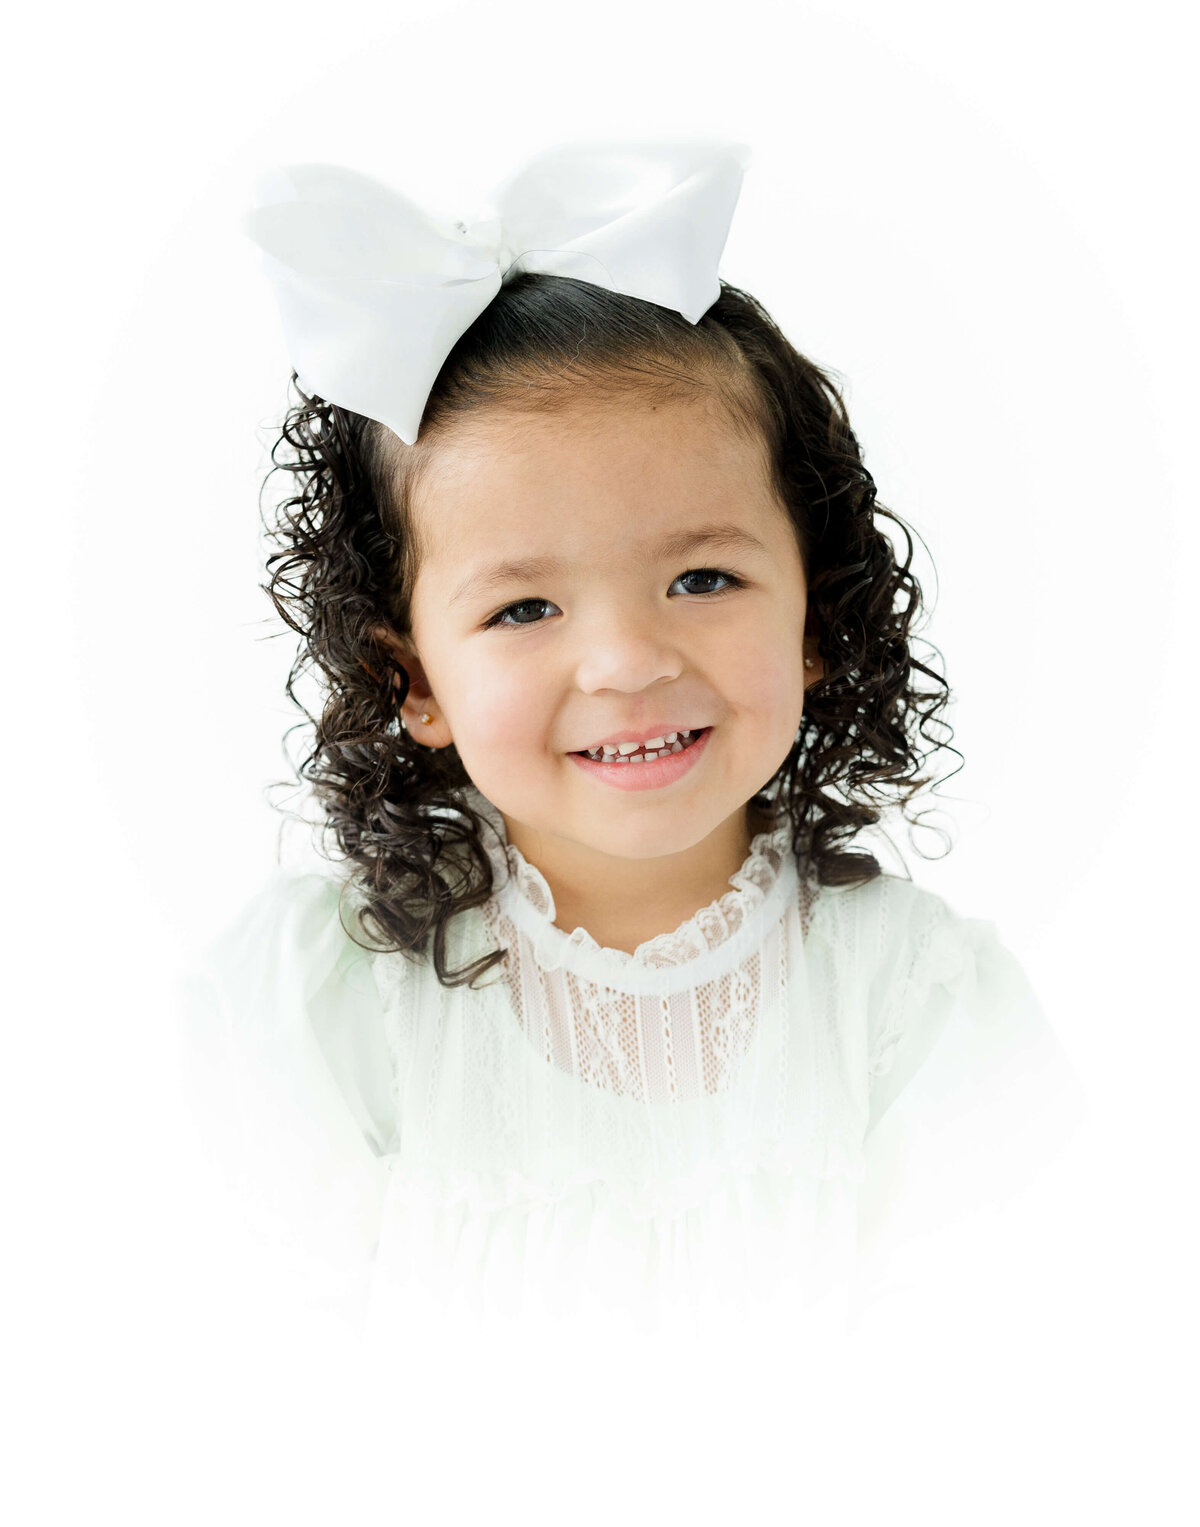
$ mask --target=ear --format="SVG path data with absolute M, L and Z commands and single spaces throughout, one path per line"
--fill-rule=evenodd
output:
M 812 667 L 805 661 L 803 671 L 805 689 L 825 676 L 825 663 L 818 650 L 818 635 L 811 625 L 811 621 L 807 621 L 803 641 L 803 656 L 805 660 L 812 659 Z
M 403 685 L 402 675 L 398 670 L 402 668 L 409 678 L 408 694 L 399 711 L 405 726 L 414 739 L 426 746 L 445 747 L 452 739 L 447 725 L 431 689 L 423 667 L 411 646 L 404 642 L 385 626 L 374 626 L 370 632 L 382 654 L 393 667 L 392 680 L 397 696 Z M 421 715 L 431 715 L 431 722 L 422 722 Z

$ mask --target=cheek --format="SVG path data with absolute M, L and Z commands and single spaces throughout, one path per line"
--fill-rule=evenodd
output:
M 771 696 L 790 691 L 792 670 L 802 659 L 802 653 L 793 658 L 789 649 L 792 635 L 773 626 L 752 621 L 743 627 L 728 633 L 715 655 L 715 672 L 721 675 L 721 688 L 752 698 L 757 707 L 768 704 Z
M 499 749 L 518 747 L 524 735 L 527 746 L 533 724 L 532 714 L 536 700 L 512 664 L 476 662 L 462 672 L 455 688 L 459 713 L 455 730 L 469 746 Z
M 767 726 L 775 712 L 797 713 L 803 694 L 802 661 L 803 655 L 798 636 L 789 631 L 764 631 L 760 629 L 746 631 L 741 639 L 729 643 L 721 658 L 721 684 L 733 706 L 748 716 L 759 716 Z M 789 644 L 794 640 L 796 644 L 794 652 Z
M 464 673 L 456 694 L 460 718 L 454 728 L 455 739 L 465 768 L 476 786 L 488 798 L 522 820 L 535 819 L 539 804 L 545 799 L 544 765 L 549 726 L 535 676 L 511 665 L 475 663 L 470 674 Z

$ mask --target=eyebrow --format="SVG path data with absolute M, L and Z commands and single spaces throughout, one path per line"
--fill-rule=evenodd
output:
M 569 566 L 562 558 L 544 557 L 512 560 L 485 568 L 471 574 L 457 587 L 449 602 L 453 604 L 494 591 L 511 583 L 564 576 Z M 718 546 L 728 550 L 769 555 L 767 548 L 758 538 L 739 526 L 715 524 L 668 535 L 650 549 L 651 555 L 664 559 L 684 556 L 704 546 Z

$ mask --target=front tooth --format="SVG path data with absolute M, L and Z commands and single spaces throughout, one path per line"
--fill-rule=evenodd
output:
M 625 756 L 642 751 L 646 752 L 659 751 L 679 741 L 684 734 L 673 732 L 664 737 L 653 738 L 639 743 L 626 743 L 618 746 L 604 745 L 598 750 L 603 757 Z

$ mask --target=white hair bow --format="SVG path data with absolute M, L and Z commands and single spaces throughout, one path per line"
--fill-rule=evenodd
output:
M 668 139 L 569 144 L 540 154 L 506 182 L 493 198 L 496 215 L 467 224 L 441 222 L 394 190 L 361 173 L 326 163 L 289 166 L 257 177 L 255 207 L 244 216 L 243 229 L 262 251 L 263 265 L 275 291 L 292 364 L 305 391 L 384 423 L 409 445 L 415 442 L 428 395 L 447 354 L 507 281 L 523 270 L 573 277 L 677 311 L 694 325 L 720 295 L 718 268 L 749 156 L 747 146 L 723 141 Z

